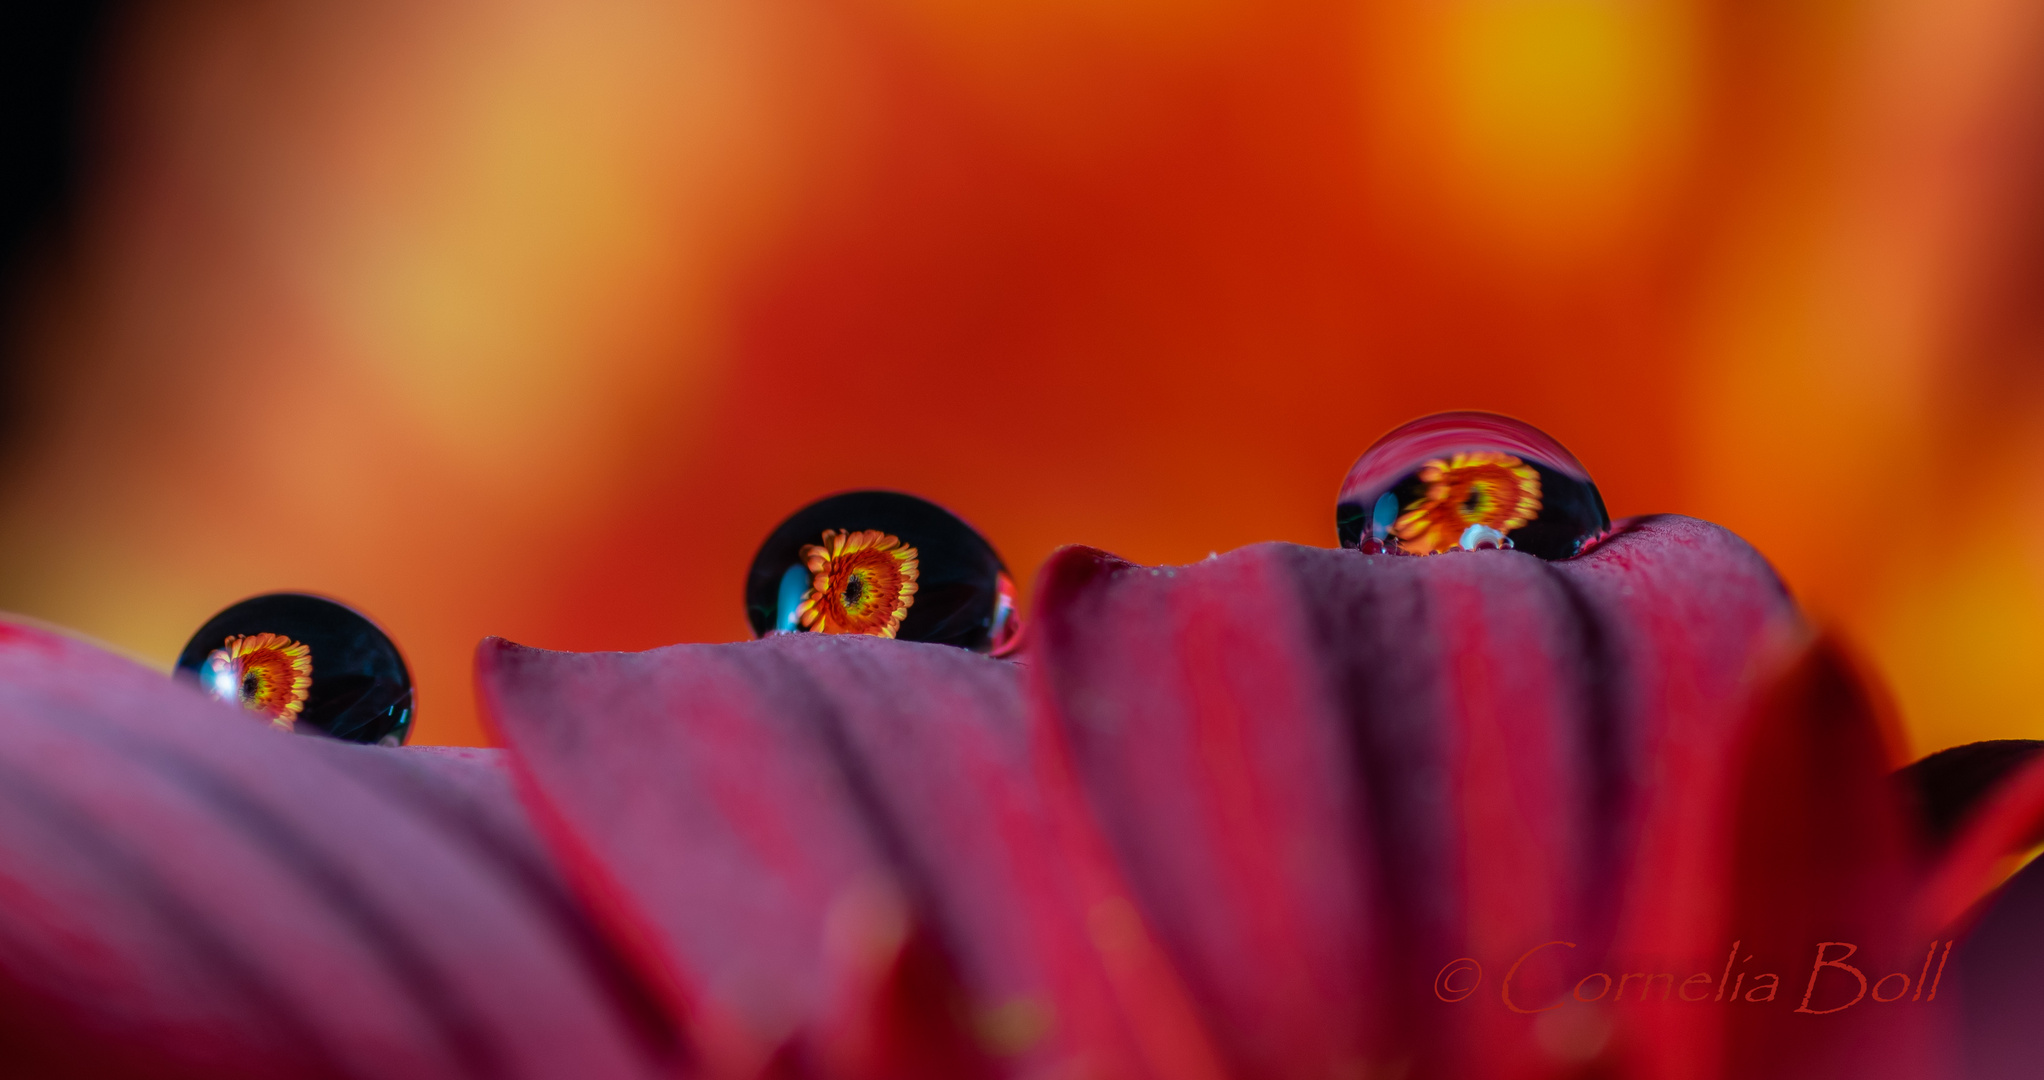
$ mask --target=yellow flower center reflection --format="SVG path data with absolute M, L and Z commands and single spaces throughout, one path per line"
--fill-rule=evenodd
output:
M 846 633 L 894 637 L 916 594 L 919 569 L 918 552 L 895 537 L 875 530 L 850 531 L 824 530 L 821 545 L 805 545 L 799 553 L 812 576 L 810 588 L 796 611 L 799 623 L 804 629 L 824 633 Z
M 203 675 L 204 686 L 218 699 L 240 702 L 245 708 L 268 717 L 274 727 L 291 731 L 308 697 L 312 678 L 311 648 L 280 634 L 263 633 L 245 636 L 231 636 L 208 656 Z
M 1406 551 L 1423 555 L 1456 549 L 1466 529 L 1479 524 L 1504 535 L 1535 520 L 1542 506 L 1539 472 L 1513 455 L 1487 451 L 1455 454 L 1451 458 L 1430 460 L 1418 472 L 1419 478 L 1429 486 L 1424 494 L 1407 505 L 1391 530 Z

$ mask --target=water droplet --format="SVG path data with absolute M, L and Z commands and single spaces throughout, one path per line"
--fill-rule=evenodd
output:
M 746 583 L 747 617 L 756 636 L 779 632 L 850 633 L 946 644 L 1001 655 L 1015 642 L 1019 628 L 1012 583 L 997 552 L 976 530 L 943 508 L 914 496 L 888 491 L 858 491 L 827 497 L 798 510 L 775 529 L 755 555 Z
M 1601 496 L 1584 468 L 1561 444 L 1529 425 L 1500 415 L 1470 411 L 1435 414 L 1404 425 L 1375 442 L 1355 463 L 1344 482 L 1337 506 L 1337 528 L 1341 546 L 1371 553 L 1426 555 L 1458 550 L 1510 548 L 1553 561 L 1577 555 L 1611 527 Z
M 240 704 L 278 728 L 318 733 L 353 742 L 399 746 L 408 738 L 414 714 L 413 687 L 401 653 L 387 635 L 370 620 L 342 604 L 307 594 L 271 593 L 244 600 L 213 616 L 186 644 L 177 661 L 176 672 L 196 680 L 211 697 Z

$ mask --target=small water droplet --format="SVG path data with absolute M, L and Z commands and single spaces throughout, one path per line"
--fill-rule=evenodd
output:
M 1601 495 L 1580 463 L 1555 440 L 1527 424 L 1505 416 L 1475 412 L 1439 413 L 1408 423 L 1381 438 L 1358 459 L 1345 480 L 1337 503 L 1337 528 L 1341 546 L 1372 554 L 1428 555 L 1460 550 L 1515 549 L 1552 561 L 1574 557 L 1611 528 Z
M 240 601 L 212 617 L 188 640 L 175 665 L 177 674 L 194 679 L 212 697 L 241 705 L 282 729 L 323 734 L 347 741 L 385 745 L 403 744 L 414 719 L 414 692 L 405 661 L 393 641 L 368 618 L 341 603 L 308 594 L 271 593 Z
M 1015 643 L 1018 630 L 1013 585 L 999 556 L 982 535 L 943 507 L 911 495 L 887 491 L 856 491 L 824 498 L 800 509 L 783 521 L 757 550 L 746 581 L 747 615 L 755 634 L 814 632 L 860 634 L 946 644 L 998 655 Z

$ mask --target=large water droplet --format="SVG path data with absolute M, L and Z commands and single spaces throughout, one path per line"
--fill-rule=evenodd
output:
M 358 743 L 401 745 L 408 736 L 414 716 L 414 690 L 403 657 L 391 639 L 369 619 L 341 603 L 308 594 L 269 593 L 238 602 L 212 617 L 190 639 L 177 659 L 176 672 L 195 679 L 210 696 L 241 705 L 278 728 L 319 733 Z
M 1337 503 L 1337 527 L 1341 546 L 1371 552 L 1424 555 L 1460 550 L 1511 548 L 1553 561 L 1575 556 L 1610 529 L 1610 521 L 1600 494 L 1581 464 L 1556 441 L 1531 426 L 1502 415 L 1477 412 L 1440 413 L 1407 423 L 1381 438 L 1358 459 L 1345 480 Z
M 803 632 L 870 635 L 945 644 L 998 655 L 1014 642 L 1017 629 L 1013 585 L 997 552 L 977 531 L 944 508 L 914 496 L 888 491 L 858 491 L 827 497 L 797 511 L 778 526 L 757 551 L 746 582 L 747 615 L 754 633 Z

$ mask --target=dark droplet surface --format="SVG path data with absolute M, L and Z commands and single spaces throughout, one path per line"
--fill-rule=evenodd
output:
M 890 491 L 857 491 L 826 497 L 797 511 L 778 526 L 757 551 L 746 581 L 747 618 L 756 637 L 778 632 L 853 633 L 935 643 L 1000 654 L 1013 643 L 1017 629 L 1012 582 L 998 553 L 976 530 L 943 508 L 918 497 Z
M 414 713 L 414 690 L 403 657 L 388 636 L 366 617 L 337 602 L 308 594 L 271 593 L 244 600 L 213 616 L 186 644 L 175 665 L 179 675 L 196 679 L 210 695 L 239 703 L 279 728 L 315 732 L 358 743 L 401 745 L 408 737 Z
M 1379 439 L 1358 459 L 1345 480 L 1337 502 L 1337 530 L 1342 547 L 1374 552 L 1428 556 L 1454 550 L 1511 548 L 1553 561 L 1578 555 L 1611 528 L 1601 495 L 1580 463 L 1556 441 L 1531 426 L 1505 416 L 1473 411 L 1435 414 L 1406 424 Z

